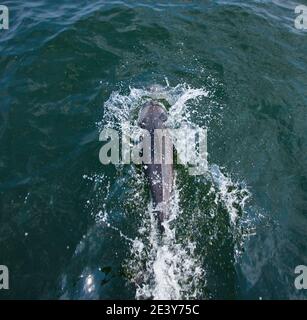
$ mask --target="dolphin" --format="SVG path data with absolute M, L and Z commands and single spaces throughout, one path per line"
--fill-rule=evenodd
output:
M 143 163 L 143 169 L 148 180 L 152 198 L 153 206 L 153 211 L 157 220 L 159 229 L 162 234 L 165 230 L 163 224 L 170 216 L 170 211 L 169 207 L 173 189 L 174 178 L 173 165 L 173 145 L 169 135 L 165 135 L 163 140 L 158 140 L 156 135 L 157 129 L 164 129 L 163 133 L 167 132 L 166 122 L 168 118 L 167 112 L 163 105 L 156 101 L 152 100 L 145 103 L 140 109 L 138 117 L 138 126 L 143 129 L 145 129 L 149 132 L 151 141 L 150 149 L 151 157 L 151 163 L 147 164 Z M 155 153 L 162 156 L 163 161 L 157 162 L 155 158 Z M 172 161 L 165 161 L 165 159 L 169 159 Z

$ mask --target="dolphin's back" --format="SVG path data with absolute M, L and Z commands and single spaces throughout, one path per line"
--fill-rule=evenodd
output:
M 172 163 L 154 163 L 154 155 L 155 151 L 160 151 L 161 145 L 159 144 L 155 145 L 155 140 L 154 138 L 155 130 L 160 129 L 166 129 L 165 122 L 167 119 L 167 113 L 163 106 L 152 101 L 143 106 L 139 114 L 139 125 L 150 133 L 151 137 L 151 164 L 144 165 L 144 170 L 148 180 L 151 193 L 154 210 L 157 216 L 159 227 L 163 232 L 163 223 L 169 216 L 169 206 L 173 184 L 173 167 Z M 173 152 L 172 144 L 170 145 L 165 143 L 163 155 L 168 154 Z

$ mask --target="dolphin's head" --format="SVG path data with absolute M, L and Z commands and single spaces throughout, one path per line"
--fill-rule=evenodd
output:
M 156 129 L 161 129 L 165 128 L 165 122 L 167 121 L 168 117 L 167 112 L 163 105 L 157 102 L 153 101 L 149 101 L 143 105 L 139 113 L 138 120 L 138 125 L 142 128 L 147 130 L 151 132 Z

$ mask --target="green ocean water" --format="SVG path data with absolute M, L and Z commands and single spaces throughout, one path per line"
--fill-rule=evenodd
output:
M 147 183 L 133 165 L 124 167 L 104 166 L 99 162 L 98 154 L 102 144 L 99 140 L 99 132 L 112 115 L 116 117 L 142 100 L 151 85 L 160 85 L 167 94 L 170 103 L 191 90 L 204 89 L 209 95 L 186 102 L 187 110 L 194 111 L 189 121 L 208 128 L 208 160 L 215 183 L 204 177 L 189 177 L 183 167 L 177 170 L 178 205 L 174 229 L 176 233 L 165 250 L 175 263 L 172 285 L 179 288 L 176 294 L 171 290 L 170 297 L 212 299 L 302 299 L 307 297 L 307 290 L 297 290 L 294 285 L 296 265 L 307 265 L 307 134 L 307 32 L 294 27 L 296 2 L 287 0 L 211 1 L 61 1 L 39 0 L 35 1 L 1 1 L 10 9 L 10 29 L 0 31 L 0 263 L 9 267 L 10 274 L 10 290 L 0 290 L 0 299 L 141 299 L 146 283 L 152 297 L 160 297 L 162 293 L 155 277 L 158 259 L 154 256 L 149 241 L 150 225 L 147 207 L 150 201 Z M 234 209 L 239 217 L 235 226 L 231 226 L 229 218 Z M 192 242 L 195 250 L 181 249 Z M 135 249 L 135 244 L 142 245 L 142 252 Z M 142 294 L 137 294 L 138 285 L 142 287 Z M 248 195 L 248 199 L 243 207 L 242 199 Z

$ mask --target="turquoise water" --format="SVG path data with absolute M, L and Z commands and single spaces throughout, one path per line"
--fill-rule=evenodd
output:
M 0 264 L 8 265 L 10 272 L 10 291 L 0 291 L 0 298 L 53 299 L 184 298 L 219 299 L 283 299 L 306 298 L 306 292 L 294 289 L 295 267 L 307 263 L 307 211 L 307 156 L 307 102 L 307 32 L 294 29 L 294 1 L 176 1 L 168 2 L 140 1 L 3 1 L 10 9 L 10 30 L 0 30 Z M 209 176 L 190 177 L 183 166 L 176 168 L 176 187 L 172 226 L 163 248 L 155 241 L 151 219 L 149 190 L 142 174 L 135 166 L 103 166 L 99 161 L 99 132 L 106 126 L 115 127 L 135 113 L 153 85 L 159 85 L 159 94 L 170 106 L 182 107 L 182 114 L 172 116 L 175 122 L 186 122 L 208 128 Z

